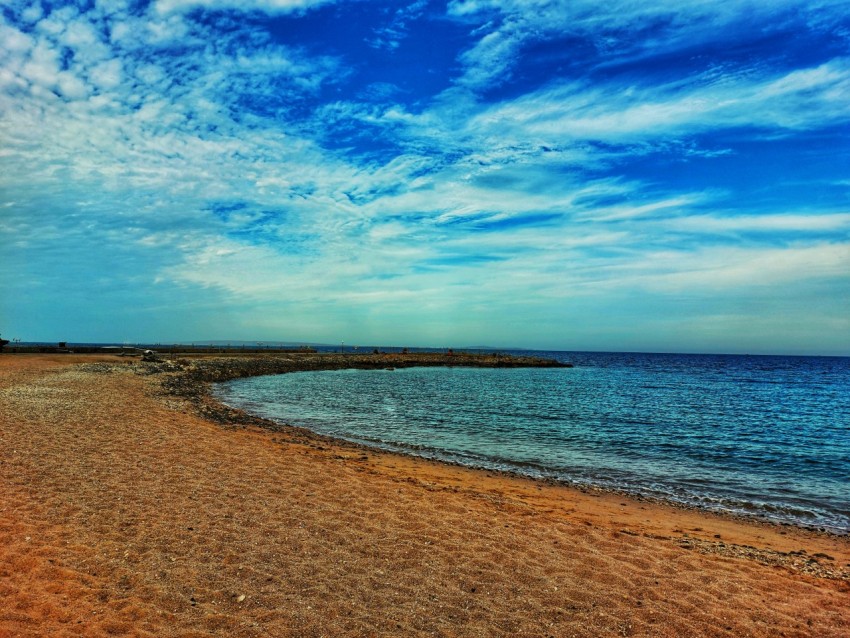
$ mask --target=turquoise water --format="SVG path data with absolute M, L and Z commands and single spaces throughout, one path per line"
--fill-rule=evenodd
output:
M 850 533 L 850 358 L 662 355 L 581 353 L 542 353 L 577 365 L 571 369 L 528 369 L 416 368 L 394 370 L 314 372 L 242 379 L 219 385 L 216 391 L 221 400 L 265 417 L 371 446 L 481 467 L 504 469 L 565 482 L 612 488 L 703 507 Z

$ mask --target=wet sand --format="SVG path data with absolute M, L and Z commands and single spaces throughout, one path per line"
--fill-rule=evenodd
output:
M 850 636 L 850 540 L 796 528 L 754 523 L 642 501 L 370 451 L 285 429 L 276 432 L 228 422 L 226 411 L 202 417 L 205 401 L 162 392 L 170 373 L 151 374 L 116 357 L 0 354 L 0 636 L 654 636 Z

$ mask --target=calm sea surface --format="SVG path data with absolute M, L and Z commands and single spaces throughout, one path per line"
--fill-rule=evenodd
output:
M 242 379 L 219 385 L 215 392 L 225 402 L 263 416 L 376 447 L 487 468 L 504 469 L 573 483 L 594 485 L 722 510 L 850 533 L 850 358 L 622 354 L 553 352 L 540 354 L 576 364 L 572 369 L 516 369 L 426 368 L 368 371 L 309 372 Z

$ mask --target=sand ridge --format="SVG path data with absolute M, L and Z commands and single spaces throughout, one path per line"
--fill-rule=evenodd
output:
M 189 401 L 161 393 L 162 375 L 147 375 L 110 357 L 1 355 L 0 374 L 0 637 L 13 636 L 574 636 L 844 636 L 850 632 L 850 587 L 845 575 L 850 559 L 848 540 L 779 526 L 752 525 L 725 518 L 443 465 L 306 438 L 297 432 L 225 427 L 198 416 Z M 830 579 L 805 573 L 806 565 L 819 565 Z M 770 564 L 780 551 L 786 563 Z

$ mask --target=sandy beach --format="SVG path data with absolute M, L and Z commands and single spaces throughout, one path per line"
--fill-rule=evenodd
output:
M 850 635 L 850 539 L 809 530 L 741 520 L 623 497 L 366 450 L 285 428 L 272 432 L 211 404 L 207 397 L 167 391 L 174 374 L 108 355 L 4 355 L 0 355 L 0 637 L 70 636 L 274 636 L 798 636 L 841 637 Z

